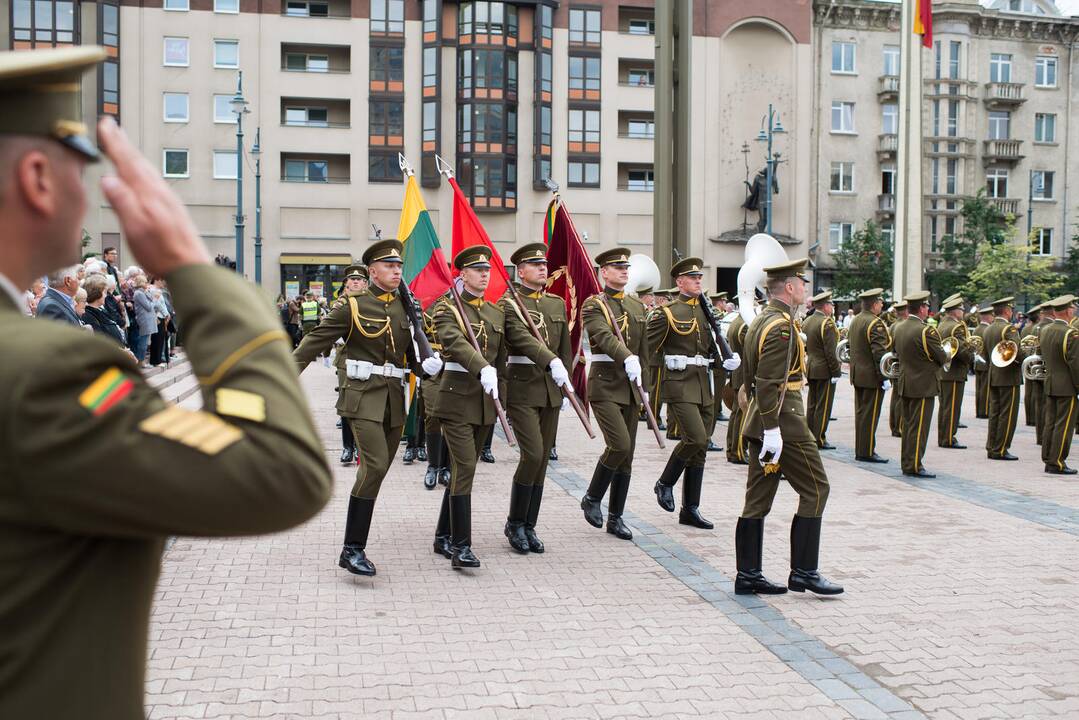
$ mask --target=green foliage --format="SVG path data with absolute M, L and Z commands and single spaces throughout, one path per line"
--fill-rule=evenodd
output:
M 833 291 L 838 298 L 854 297 L 865 290 L 876 287 L 891 288 L 893 284 L 893 276 L 894 252 L 891 243 L 882 237 L 879 226 L 874 221 L 867 221 L 864 227 L 855 232 L 850 242 L 844 244 L 837 252 L 835 258 L 837 269 L 835 276 Z
M 1064 285 L 1064 292 L 1070 292 L 1074 293 L 1079 287 L 1079 229 L 1072 238 L 1061 269 Z
M 1030 248 L 1013 244 L 1009 242 L 1001 243 L 984 242 L 978 247 L 979 261 L 971 271 L 967 282 L 960 288 L 966 297 L 982 300 L 987 300 L 1011 295 L 1016 297 L 1020 304 L 1035 305 L 1056 295 L 1064 282 L 1062 274 L 1053 269 L 1053 259 L 1029 255 Z
M 943 236 L 940 246 L 941 264 L 926 273 L 928 288 L 938 297 L 946 297 L 965 284 L 980 262 L 985 248 L 1007 243 L 1014 234 L 1015 218 L 1004 214 L 995 203 L 985 197 L 985 188 L 980 188 L 975 196 L 964 199 L 961 210 L 963 232 L 956 236 Z M 976 297 L 980 301 L 986 298 Z

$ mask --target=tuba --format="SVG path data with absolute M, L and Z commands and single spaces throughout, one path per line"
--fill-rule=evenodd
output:
M 848 363 L 850 362 L 850 358 L 849 341 L 844 337 L 836 346 L 836 354 L 837 358 L 841 364 Z
M 895 352 L 889 351 L 881 358 L 880 365 L 880 371 L 888 380 L 896 380 L 900 374 L 900 361 L 898 356 Z
M 1038 336 L 1034 334 L 1030 334 L 1020 340 L 1020 348 L 1023 353 L 1027 355 L 1022 363 L 1022 372 L 1024 379 L 1034 381 L 1045 381 L 1047 377 L 1047 371 L 1044 362 L 1039 353 L 1040 349 L 1040 340 Z
M 1018 344 L 1011 340 L 1001 340 L 994 348 L 991 355 L 991 361 L 993 365 L 1000 368 L 1004 368 L 1009 366 L 1016 361 L 1020 354 L 1020 349 Z
M 766 296 L 765 286 L 766 276 L 764 268 L 783 263 L 788 260 L 786 253 L 776 239 L 766 233 L 756 233 L 746 243 L 744 264 L 739 271 L 737 281 L 737 293 L 739 304 L 739 312 L 747 325 L 751 324 L 758 312 L 756 298 L 756 291 L 760 290 L 761 296 Z
M 941 344 L 947 358 L 942 365 L 942 370 L 947 373 L 950 369 L 952 361 L 958 352 L 959 350 L 959 342 L 954 336 L 949 336 L 943 340 Z
M 659 268 L 651 257 L 638 253 L 630 256 L 629 261 L 628 280 L 626 290 L 636 295 L 641 289 L 650 288 L 658 289 L 661 282 L 661 274 Z

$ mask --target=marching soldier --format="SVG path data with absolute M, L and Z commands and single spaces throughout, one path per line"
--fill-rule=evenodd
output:
M 1046 369 L 1042 455 L 1046 474 L 1073 475 L 1078 472 L 1066 464 L 1076 424 L 1076 406 L 1079 393 L 1079 331 L 1069 324 L 1073 318 L 1075 297 L 1067 294 L 1042 305 L 1044 315 L 1054 314 L 1054 318 L 1040 329 L 1040 355 Z
M 668 409 L 669 420 L 680 428 L 681 440 L 674 448 L 654 489 L 660 507 L 669 512 L 674 512 L 673 487 L 685 472 L 679 523 L 703 529 L 713 529 L 713 524 L 701 516 L 699 509 L 709 434 L 714 421 L 714 403 L 712 363 L 719 360 L 710 322 L 703 314 L 712 312 L 700 303 L 709 301 L 701 296 L 702 260 L 693 256 L 677 262 L 670 270 L 679 290 L 679 296 L 649 319 L 646 330 L 648 345 L 662 361 L 664 375 L 660 390 Z M 726 369 L 736 369 L 739 360 L 733 358 L 721 362 Z
M 361 265 L 351 265 L 345 269 L 344 285 L 338 297 L 334 302 L 332 309 L 336 309 L 343 305 L 347 305 L 349 296 L 358 295 L 367 288 L 368 280 L 367 269 Z M 357 460 L 358 455 L 350 423 L 339 415 L 341 422 L 343 450 L 340 459 L 341 465 L 350 465 Z M 334 360 L 338 378 L 338 393 L 346 385 L 345 353 L 341 351 L 342 344 L 339 340 Z
M 986 448 L 989 459 L 1013 461 L 1019 459 L 1008 451 L 1014 436 L 1019 407 L 1019 388 L 1022 382 L 1022 373 L 1020 359 L 1017 352 L 1016 359 L 1005 367 L 997 367 L 990 360 L 988 364 L 987 383 L 989 390 L 989 418 Z M 1004 340 L 1013 341 L 1018 347 L 1019 337 L 1017 331 L 1010 321 L 1014 311 L 1014 297 L 1009 296 L 991 303 L 995 319 L 986 329 L 983 336 L 985 355 L 991 359 L 994 348 Z
M 714 406 L 713 422 L 710 429 L 708 451 L 717 452 L 723 449 L 712 440 L 716 424 L 728 420 L 724 415 L 722 398 L 728 381 L 728 371 L 718 362 L 712 367 L 713 377 L 713 385 L 715 401 Z M 725 291 L 715 292 L 708 295 L 717 318 L 722 318 L 725 313 L 726 300 L 729 294 Z
M 519 553 L 544 553 L 544 546 L 535 532 L 551 449 L 554 445 L 562 399 L 559 387 L 570 382 L 566 366 L 573 361 L 565 303 L 561 298 L 545 292 L 548 267 L 546 259 L 547 246 L 543 243 L 532 243 L 519 248 L 510 258 L 517 268 L 520 298 L 553 359 L 547 360 L 552 369 L 549 375 L 510 340 L 508 344 L 507 393 L 507 412 L 519 445 L 520 458 L 512 481 L 509 512 L 504 530 L 511 547 Z M 534 338 L 516 302 L 508 293 L 498 303 L 506 318 L 507 338 L 527 337 Z
M 883 393 L 892 386 L 882 374 L 880 368 L 881 359 L 891 346 L 891 338 L 880 315 L 883 305 L 881 288 L 873 288 L 860 294 L 861 311 L 851 320 L 847 336 L 850 355 L 850 378 L 855 394 L 855 453 L 858 460 L 876 463 L 888 462 L 876 453 L 875 437 L 883 400 Z
M 595 257 L 604 286 L 603 292 L 587 299 L 582 306 L 582 317 L 593 354 L 588 380 L 589 402 L 602 432 L 606 447 L 598 462 L 588 489 L 580 504 L 586 521 L 594 527 L 603 527 L 601 502 L 609 486 L 611 490 L 606 531 L 622 539 L 632 539 L 632 533 L 621 519 L 629 489 L 640 405 L 632 384 L 644 389 L 650 386 L 646 367 L 642 368 L 641 358 L 649 358 L 644 306 L 634 297 L 623 292 L 628 279 L 629 250 L 611 249 Z M 613 328 L 617 322 L 623 341 L 619 340 Z
M 1043 439 L 1042 406 L 1044 395 L 1044 381 L 1024 378 L 1024 401 L 1025 421 L 1026 425 L 1035 427 L 1036 443 L 1041 444 Z M 1020 341 L 1029 336 L 1041 339 L 1039 335 L 1042 328 L 1053 322 L 1053 318 L 1047 317 L 1054 312 L 1047 308 L 1043 315 L 1043 305 L 1038 305 L 1031 308 L 1027 313 L 1029 321 L 1020 334 Z
M 977 310 L 979 318 L 978 324 L 972 332 L 973 336 L 980 338 L 982 342 L 982 349 L 976 354 L 980 361 L 975 360 L 974 365 L 975 376 L 976 418 L 981 419 L 989 419 L 989 405 L 990 387 L 988 382 L 989 366 L 989 360 L 993 348 L 985 342 L 985 333 L 991 323 L 993 315 L 993 306 L 983 306 Z
M 844 588 L 829 581 L 817 571 L 822 516 L 830 488 L 815 440 L 806 423 L 801 394 L 805 365 L 805 349 L 793 316 L 804 302 L 807 282 L 804 275 L 807 257 L 780 265 L 766 268 L 769 302 L 751 324 L 745 340 L 745 384 L 748 400 L 745 434 L 749 439 L 747 488 L 744 508 L 736 526 L 737 594 L 781 594 L 789 590 L 829 595 L 842 593 Z M 799 494 L 799 505 L 791 527 L 791 570 L 786 587 L 770 582 L 762 573 L 764 518 L 770 511 L 781 477 Z
M 450 298 L 444 297 L 435 302 L 433 313 L 436 333 L 443 348 L 445 367 L 440 383 L 435 411 L 451 458 L 451 479 L 445 493 L 436 532 L 435 551 L 449 557 L 453 569 L 480 567 L 480 562 L 471 549 L 471 494 L 476 465 L 488 433 L 496 421 L 494 400 L 503 395 L 506 362 L 509 346 L 540 368 L 550 368 L 557 383 L 568 381 L 568 375 L 559 359 L 519 324 L 508 324 L 503 310 L 483 299 L 489 281 L 491 250 L 482 244 L 462 249 L 453 260 L 463 282 L 461 296 L 464 318 Z M 470 325 L 479 347 L 478 352 L 467 334 L 466 321 Z
M 337 304 L 321 323 L 307 332 L 293 355 L 301 372 L 316 357 L 326 354 L 339 338 L 345 341 L 338 354 L 344 357 L 345 379 L 339 390 L 337 409 L 343 420 L 351 424 L 359 453 L 356 480 L 350 495 L 343 544 L 338 566 L 355 575 L 375 576 L 377 567 L 366 557 L 366 547 L 375 505 L 381 485 L 399 445 L 406 414 L 405 391 L 412 368 L 419 369 L 413 350 L 409 319 L 397 293 L 402 277 L 402 244 L 396 240 L 382 240 L 371 245 L 363 255 L 363 263 L 369 268 L 369 289 L 346 297 L 345 303 Z M 423 361 L 423 371 L 434 376 L 441 368 L 441 360 L 433 357 Z
M 735 398 L 728 423 L 726 456 L 728 462 L 732 464 L 743 465 L 747 464 L 743 432 L 744 428 L 745 414 L 740 400 L 744 379 L 744 369 L 740 366 L 731 372 L 731 384 Z M 728 341 L 733 352 L 741 356 L 744 352 L 744 340 L 748 330 L 748 326 L 745 322 L 740 313 L 736 313 L 734 318 L 728 328 Z
M 100 184 L 137 262 L 150 274 L 166 278 L 178 313 L 184 317 L 185 347 L 201 390 L 202 410 L 190 410 L 168 402 L 143 377 L 131 355 L 112 342 L 66 324 L 34 320 L 23 315 L 23 295 L 36 279 L 77 259 L 87 196 L 81 177 L 86 165 L 101 158 L 81 115 L 89 89 L 80 87 L 83 74 L 99 67 L 106 54 L 100 47 L 79 47 L 0 53 L 0 150 L 0 223 L 4 229 L 0 295 L 0 442 L 1 626 L 0 717 L 132 720 L 147 717 L 143 708 L 150 611 L 168 536 L 238 536 L 277 532 L 317 515 L 332 493 L 332 478 L 290 357 L 291 342 L 262 293 L 238 276 L 215 267 L 184 204 L 108 116 L 98 124 L 96 135 L 115 168 Z
M 893 345 L 902 370 L 894 392 L 901 397 L 902 417 L 901 462 L 904 475 L 926 478 L 936 477 L 926 471 L 922 462 L 932 418 L 934 399 L 939 391 L 938 372 L 947 359 L 937 329 L 925 323 L 929 313 L 928 301 L 930 294 L 927 290 L 906 295 L 904 299 L 908 310 L 908 317 L 895 325 L 893 335 Z
M 667 428 L 660 422 L 662 406 L 660 387 L 663 372 L 661 367 L 662 359 L 659 353 L 652 348 L 648 360 L 648 374 L 651 384 L 648 388 L 650 406 L 661 431 Z M 645 314 L 646 324 L 653 316 L 662 315 L 661 307 L 667 304 L 665 299 L 661 304 L 655 299 L 664 297 L 662 289 L 658 294 L 653 294 L 653 303 L 651 307 L 642 302 L 645 306 Z M 639 420 L 647 423 L 647 413 L 642 405 L 639 414 Z
M 432 490 L 440 483 L 445 486 L 449 485 L 450 475 L 449 452 L 443 440 L 440 421 L 433 413 L 438 403 L 438 391 L 441 374 L 425 379 L 420 386 L 419 394 L 425 410 L 425 444 L 427 448 L 428 464 L 424 478 L 424 485 L 427 490 Z M 442 349 L 435 332 L 433 316 L 427 310 L 422 313 L 424 332 L 433 351 L 441 355 Z M 448 529 L 448 506 L 447 504 L 445 525 Z M 435 551 L 440 551 L 443 546 L 441 542 Z M 445 537 L 448 541 L 448 530 Z
M 965 385 L 973 359 L 973 352 L 970 345 L 970 333 L 965 323 L 962 296 L 945 300 L 941 307 L 941 321 L 937 329 L 942 341 L 950 337 L 956 342 L 958 349 L 952 359 L 948 371 L 942 370 L 940 376 L 940 391 L 941 401 L 938 417 L 938 447 L 950 449 L 966 449 L 966 445 L 959 444 L 956 433 L 959 428 Z
M 901 363 L 899 369 L 900 377 L 892 388 L 890 394 L 889 424 L 892 437 L 901 437 L 903 426 L 903 413 L 901 397 L 896 387 L 901 379 L 903 368 Z M 907 300 L 903 299 L 893 304 L 890 311 L 891 319 L 887 322 L 890 336 L 894 337 L 896 327 L 910 316 Z
M 834 445 L 828 444 L 826 436 L 835 395 L 835 386 L 842 373 L 841 366 L 836 350 L 840 334 L 834 320 L 834 305 L 832 301 L 832 294 L 829 290 L 811 298 L 815 311 L 803 322 L 803 331 L 806 336 L 807 372 L 809 389 L 807 403 L 807 422 L 819 449 L 835 449 Z

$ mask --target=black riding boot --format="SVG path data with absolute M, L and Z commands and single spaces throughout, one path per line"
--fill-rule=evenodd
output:
M 687 462 L 672 452 L 662 473 L 654 488 L 659 506 L 670 513 L 676 509 L 672 489 L 685 469 Z
M 843 592 L 843 587 L 831 582 L 818 572 L 818 560 L 822 518 L 818 517 L 813 518 L 795 515 L 791 527 L 791 571 L 788 581 L 789 589 L 798 592 L 810 591 L 822 595 L 835 595 Z
M 700 515 L 699 506 L 703 482 L 704 466 L 686 468 L 682 494 L 682 506 L 679 516 L 680 524 L 688 525 L 703 529 L 710 529 L 714 527 L 712 523 Z
M 344 542 L 339 561 L 339 566 L 354 574 L 366 576 L 373 576 L 377 573 L 374 564 L 366 558 L 365 550 L 375 503 L 374 499 L 358 498 L 350 495 L 346 523 Z
M 480 567 L 480 562 L 473 553 L 471 547 L 471 495 L 451 495 L 449 499 L 452 539 L 452 551 L 451 564 L 454 569 Z
M 603 516 L 601 506 L 601 502 L 614 476 L 615 471 L 599 462 L 596 467 L 586 495 L 582 498 L 581 505 L 586 521 L 595 528 L 603 527 Z
M 349 465 L 356 461 L 357 452 L 351 427 L 349 423 L 343 418 L 341 419 L 342 441 L 343 449 L 340 459 L 341 465 Z
M 424 485 L 426 489 L 433 490 L 438 482 L 439 468 L 439 463 L 441 456 L 441 451 L 442 437 L 440 433 L 434 432 L 428 432 L 426 435 L 427 457 L 428 465 L 424 478 Z
M 436 532 L 433 547 L 434 552 L 443 556 L 448 559 L 452 558 L 452 553 L 450 539 L 450 520 L 449 489 L 446 487 L 441 503 L 440 511 L 436 527 Z
M 608 506 L 608 518 L 605 531 L 621 539 L 632 540 L 632 533 L 624 523 L 622 518 L 629 489 L 630 474 L 619 472 L 614 475 L 611 486 L 611 494 Z
M 439 464 L 438 482 L 443 485 L 448 487 L 451 479 L 450 458 L 448 445 L 443 437 L 441 443 L 441 450 Z
M 736 527 L 736 550 L 737 572 L 735 587 L 735 594 L 782 594 L 788 592 L 785 586 L 773 583 L 763 576 L 762 570 L 764 518 L 747 518 L 739 517 Z
M 480 461 L 487 463 L 494 463 L 495 459 L 492 453 L 492 446 L 494 430 L 494 425 L 490 426 L 482 449 L 479 457 Z
M 534 553 L 543 553 L 545 548 L 542 542 L 535 533 L 536 526 L 544 488 L 543 483 L 532 485 L 530 489 L 530 497 L 524 530 L 525 536 L 528 541 L 530 551 Z
M 529 543 L 525 533 L 525 523 L 531 496 L 531 488 L 514 482 L 511 486 L 510 509 L 504 529 L 504 533 L 507 538 L 512 549 L 518 553 L 527 554 L 530 549 Z

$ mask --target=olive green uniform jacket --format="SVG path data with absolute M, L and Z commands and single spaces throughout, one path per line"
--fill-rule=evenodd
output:
M 662 373 L 661 392 L 663 403 L 689 403 L 711 407 L 713 402 L 712 377 L 712 365 L 688 366 L 683 370 L 672 370 L 666 367 L 666 355 L 701 356 L 708 359 L 713 355 L 714 342 L 708 322 L 703 315 L 707 310 L 701 307 L 698 299 L 680 295 L 677 299 L 660 308 L 649 317 L 646 328 L 648 346 L 652 349 Z
M 27 318 L 0 292 L 0 333 L 12 340 L 0 346 L 0 612 L 0 718 L 79 718 L 83 720 L 142 720 L 149 614 L 166 536 L 247 536 L 283 530 L 313 517 L 330 498 L 332 479 L 290 356 L 291 344 L 276 314 L 252 285 L 221 269 L 199 265 L 180 268 L 167 277 L 177 312 L 185 318 L 186 351 L 202 390 L 203 410 L 193 411 L 165 402 L 143 378 L 131 357 L 114 343 L 63 324 Z
M 588 397 L 623 405 L 639 406 L 636 394 L 632 392 L 624 366 L 625 359 L 636 354 L 642 366 L 642 386 L 646 389 L 650 387 L 648 360 L 650 356 L 646 332 L 645 307 L 636 297 L 611 289 L 605 289 L 602 293 L 588 298 L 582 305 L 582 316 L 592 354 L 607 354 L 614 362 L 592 361 L 588 378 Z M 626 344 L 618 341 L 611 324 L 616 319 Z
M 506 372 L 508 383 L 506 394 L 507 406 L 522 405 L 533 407 L 561 407 L 562 392 L 552 378 L 548 368 L 549 362 L 557 356 L 569 372 L 572 362 L 572 352 L 565 303 L 560 297 L 519 287 L 519 296 L 541 336 L 544 348 L 550 353 L 541 355 L 547 360 L 543 364 L 509 363 Z M 520 356 L 530 359 L 537 354 L 536 341 L 513 298 L 507 293 L 498 303 L 505 317 L 509 356 Z M 527 337 L 528 343 L 521 345 L 516 341 Z
M 885 379 L 880 370 L 880 360 L 891 349 L 891 339 L 890 334 L 883 320 L 866 310 L 857 314 L 851 321 L 847 336 L 850 355 L 850 374 L 851 384 L 857 388 L 881 388 Z
M 937 329 L 927 324 L 919 317 L 912 315 L 894 326 L 893 346 L 898 357 L 902 370 L 897 382 L 898 395 L 903 398 L 921 398 L 936 397 L 939 393 L 939 378 L 940 366 L 945 362 L 946 358 Z
M 974 354 L 969 344 L 970 333 L 965 323 L 958 321 L 951 317 L 945 317 L 940 322 L 937 328 L 941 341 L 951 337 L 958 343 L 958 350 L 951 362 L 947 372 L 941 370 L 940 376 L 942 380 L 953 382 L 966 382 L 973 360 Z
M 803 331 L 806 336 L 807 376 L 808 380 L 827 380 L 840 377 L 842 372 L 836 349 L 839 339 L 839 331 L 832 317 L 827 317 L 818 312 L 809 316 L 803 324 Z

